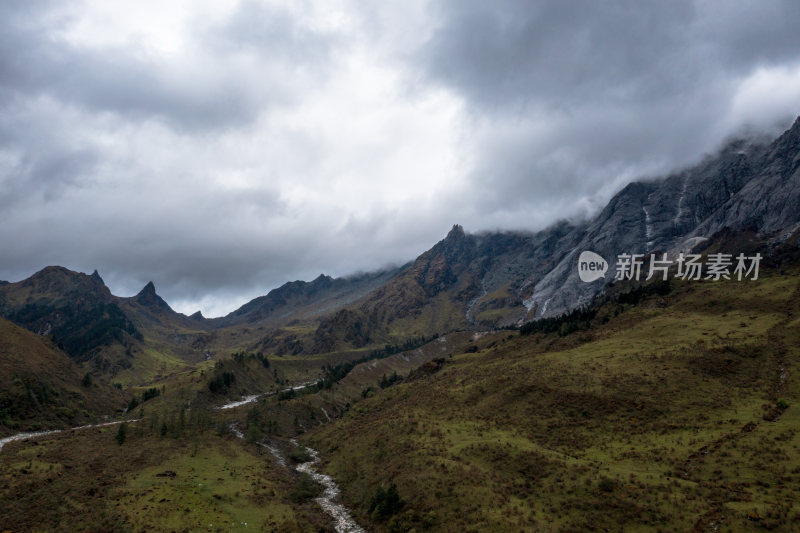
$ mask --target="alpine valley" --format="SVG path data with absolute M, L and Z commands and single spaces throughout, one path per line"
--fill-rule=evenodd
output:
M 542 231 L 467 233 L 459 224 L 431 248 L 401 267 L 347 277 L 288 282 L 219 319 L 175 312 L 150 282 L 134 297 L 113 296 L 98 272 L 86 274 L 51 265 L 21 281 L 0 285 L 0 531 L 190 531 L 203 530 L 332 531 L 792 531 L 800 519 L 800 117 L 789 130 L 773 140 L 736 139 L 698 163 L 658 179 L 629 183 L 591 220 L 558 223 Z M 625 253 L 676 259 L 680 253 L 761 256 L 758 279 L 687 279 L 614 280 L 614 258 Z M 593 250 L 612 265 L 603 279 L 588 284 L 578 278 L 578 255 Z

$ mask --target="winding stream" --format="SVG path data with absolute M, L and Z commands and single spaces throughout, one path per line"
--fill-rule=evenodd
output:
M 324 488 L 322 495 L 314 499 L 317 503 L 334 521 L 334 528 L 337 533 L 366 533 L 366 531 L 357 524 L 346 507 L 337 501 L 340 489 L 332 477 L 318 472 L 314 467 L 320 460 L 318 451 L 306 446 L 302 446 L 312 457 L 311 461 L 299 464 L 294 467 L 295 471 L 309 475 L 316 483 L 321 484 Z M 285 459 L 278 449 L 263 442 L 259 442 L 258 445 L 268 450 L 282 467 L 289 468 Z M 230 426 L 230 432 L 240 439 L 245 439 L 243 432 L 233 422 Z M 293 438 L 290 442 L 296 446 L 301 446 Z
M 317 503 L 334 521 L 334 528 L 337 533 L 366 533 L 366 531 L 357 524 L 346 507 L 337 501 L 340 489 L 332 477 L 318 472 L 314 467 L 320 460 L 318 452 L 312 448 L 303 446 L 311 456 L 313 460 L 296 465 L 294 469 L 295 471 L 309 475 L 313 480 L 324 487 L 323 494 L 315 499 Z M 289 468 L 285 459 L 278 449 L 260 441 L 258 445 L 270 451 L 280 465 L 284 467 Z M 234 422 L 230 427 L 230 432 L 240 439 L 246 438 L 243 433 Z M 296 446 L 301 446 L 293 438 L 290 442 Z
M 333 478 L 325 474 L 319 473 L 314 467 L 320 460 L 318 452 L 310 447 L 303 447 L 308 451 L 313 460 L 297 465 L 295 471 L 306 473 L 316 482 L 324 487 L 323 495 L 314 499 L 322 509 L 334 519 L 336 533 L 365 533 L 365 530 L 359 526 L 351 516 L 349 510 L 343 505 L 338 502 L 339 488 Z M 293 444 L 298 445 L 296 441 L 292 440 Z
M 29 438 L 47 435 L 61 432 L 62 430 L 48 430 L 50 431 L 29 432 L 25 432 L 21 433 L 1 439 L 0 440 L 0 452 L 5 444 L 16 441 L 23 440 Z
M 216 410 L 224 410 L 233 408 L 252 403 L 258 400 L 259 398 L 272 396 L 279 393 L 283 393 L 293 391 L 298 391 L 304 389 L 317 383 L 316 381 L 312 381 L 308 382 L 305 382 L 298 385 L 277 391 L 269 392 L 253 395 L 246 396 L 240 400 L 235 401 L 213 408 Z
M 76 427 L 60 430 L 49 430 L 34 432 L 26 432 L 20 433 L 4 438 L 0 439 L 0 452 L 7 443 L 23 440 L 35 437 L 61 433 L 67 431 L 72 431 L 95 428 L 115 425 L 123 423 L 131 423 L 138 422 L 138 419 L 132 419 L 130 420 L 126 420 L 109 422 L 97 424 L 93 424 Z
M 334 521 L 334 528 L 337 533 L 367 533 L 364 529 L 357 524 L 346 507 L 337 501 L 340 490 L 333 478 L 325 474 L 320 473 L 314 468 L 320 461 L 319 452 L 309 447 L 304 447 L 311 456 L 313 460 L 296 465 L 293 470 L 309 475 L 316 482 L 325 487 L 322 495 L 314 499 L 318 504 Z M 50 430 L 34 432 L 25 432 L 0 439 L 0 452 L 5 444 L 35 437 L 61 433 L 71 431 L 109 426 L 124 423 L 136 423 L 139 419 L 126 420 L 87 425 L 61 430 Z M 277 394 L 277 392 L 268 392 L 263 394 L 247 396 L 240 400 L 219 406 L 215 409 L 228 409 L 254 402 L 261 397 Z M 260 441 L 258 445 L 268 450 L 279 464 L 284 467 L 289 468 L 285 459 L 278 449 Z M 244 433 L 233 423 L 230 427 L 230 432 L 240 439 L 245 439 Z M 278 392 L 287 392 L 291 390 L 301 390 L 317 382 L 307 382 Z M 292 444 L 300 446 L 293 438 Z

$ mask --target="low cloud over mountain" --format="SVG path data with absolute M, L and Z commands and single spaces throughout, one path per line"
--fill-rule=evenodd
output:
M 0 203 L 4 215 L 0 238 L 10 244 L 0 258 L 0 279 L 16 281 L 51 263 L 87 272 L 98 269 L 115 294 L 134 295 L 151 278 L 176 310 L 220 316 L 289 279 L 313 279 L 321 272 L 338 275 L 404 262 L 418 255 L 457 221 L 471 231 L 491 229 L 540 229 L 560 219 L 592 216 L 630 180 L 664 173 L 697 161 L 735 135 L 773 135 L 791 125 L 800 96 L 800 8 L 788 1 L 733 6 L 722 2 L 687 2 L 640 6 L 619 3 L 503 1 L 499 4 L 438 0 L 366 5 L 347 1 L 284 5 L 279 2 L 138 2 L 135 7 L 88 1 L 70 5 L 44 1 L 3 4 L 0 11 Z

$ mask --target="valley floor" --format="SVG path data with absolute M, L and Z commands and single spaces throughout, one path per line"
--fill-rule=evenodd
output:
M 609 301 L 589 323 L 570 332 L 523 335 L 511 331 L 452 333 L 414 350 L 359 364 L 333 385 L 268 395 L 223 411 L 200 403 L 185 410 L 186 401 L 204 382 L 192 374 L 135 412 L 140 422 L 43 435 L 7 443 L 0 452 L 0 531 L 194 531 L 198 530 L 333 531 L 334 523 L 315 501 L 322 489 L 296 467 L 315 455 L 292 443 L 292 438 L 319 451 L 321 462 L 313 468 L 335 479 L 354 521 L 368 531 L 792 531 L 800 517 L 800 271 L 767 274 L 755 283 L 674 283 L 670 294 L 650 296 L 635 305 Z M 230 423 L 236 423 L 241 439 L 230 433 Z

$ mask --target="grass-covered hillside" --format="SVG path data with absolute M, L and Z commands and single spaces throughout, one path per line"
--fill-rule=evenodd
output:
M 86 370 L 81 369 L 51 341 L 0 318 L 0 402 L 0 437 L 21 431 L 48 429 L 76 425 L 97 419 L 103 415 L 111 415 L 126 405 L 123 392 L 101 381 L 94 380 Z
M 127 406 L 127 424 L 79 429 L 7 443 L 0 451 L 0 530 L 57 530 L 186 531 L 204 530 L 331 531 L 334 521 L 314 502 L 321 489 L 293 466 L 312 457 L 290 440 L 316 448 L 322 460 L 319 469 L 333 477 L 343 490 L 340 499 L 367 531 L 791 531 L 800 518 L 800 266 L 789 256 L 765 266 L 758 281 L 674 281 L 636 287 L 617 284 L 599 303 L 566 316 L 529 324 L 517 331 L 447 331 L 436 337 L 409 337 L 405 343 L 319 354 L 278 355 L 238 349 L 173 369 L 156 365 L 140 384 L 122 383 L 123 392 L 92 379 L 49 340 L 1 320 L 3 399 L 15 402 L 2 436 L 26 429 L 49 429 L 89 421 L 96 409 Z M 221 405 L 260 393 L 257 401 L 225 409 Z
M 439 530 L 444 531 L 728 531 L 790 530 L 800 519 L 800 272 L 797 268 L 749 282 L 674 282 L 668 295 L 653 294 L 634 305 L 612 300 L 575 331 L 510 336 L 508 332 L 489 334 L 478 340 L 479 351 L 448 358 L 441 370 L 385 389 L 355 404 L 341 420 L 306 434 L 301 440 L 319 449 L 326 463 L 324 470 L 338 480 L 357 519 L 373 531 Z
M 327 520 L 311 498 L 319 491 L 313 486 L 301 493 L 298 481 L 289 470 L 275 463 L 264 449 L 238 440 L 226 431 L 220 436 L 200 418 L 187 415 L 185 421 L 151 417 L 145 422 L 127 424 L 121 438 L 120 425 L 74 431 L 5 445 L 0 454 L 0 525 L 3 531 L 84 531 L 97 532 L 120 531 L 142 532 L 149 531 L 277 531 L 286 532 L 325 531 Z

